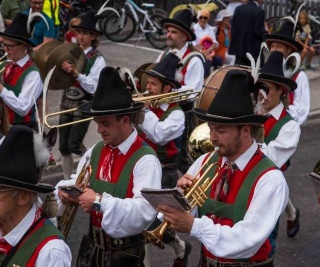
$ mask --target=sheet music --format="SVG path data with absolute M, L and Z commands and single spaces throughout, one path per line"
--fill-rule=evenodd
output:
M 188 210 L 192 209 L 188 201 L 183 194 L 178 188 L 168 189 L 159 189 L 143 188 L 141 191 L 142 194 L 146 199 L 153 207 L 155 209 L 157 209 L 158 205 L 162 204 L 165 205 L 181 210 Z

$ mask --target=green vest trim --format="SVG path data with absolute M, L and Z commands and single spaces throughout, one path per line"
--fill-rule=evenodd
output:
M 9 263 L 8 262 L 8 266 L 13 266 L 13 264 L 15 264 L 19 266 L 26 266 L 31 257 L 41 242 L 47 238 L 54 236 L 58 237 L 58 239 L 60 239 L 64 240 L 64 238 L 62 234 L 47 218 L 43 225 L 39 228 L 24 241 L 11 259 Z M 2 262 L 4 258 L 0 261 Z
M 157 145 L 157 152 L 160 161 L 164 161 L 166 159 L 167 155 L 167 146 L 165 145 Z M 159 121 L 164 121 L 169 115 L 172 112 L 176 110 L 180 110 L 182 111 L 181 107 L 180 107 L 177 105 L 166 110 L 161 117 L 160 119 L 159 117 Z
M 200 216 L 210 213 L 222 218 L 227 218 L 233 221 L 234 224 L 238 222 L 243 219 L 246 212 L 250 194 L 252 188 L 257 179 L 259 178 L 261 173 L 275 166 L 271 160 L 264 156 L 258 163 L 251 171 L 243 183 L 239 191 L 235 200 L 234 204 L 229 204 L 217 201 L 212 199 L 208 199 L 205 203 L 199 210 Z
M 90 184 L 92 189 L 96 192 L 101 193 L 105 192 L 113 196 L 113 197 L 117 197 L 123 199 L 127 196 L 126 195 L 132 171 L 136 163 L 142 156 L 146 155 L 151 154 L 156 156 L 154 150 L 145 143 L 142 143 L 142 146 L 136 151 L 132 155 L 128 160 L 125 165 L 121 173 L 117 183 L 112 183 L 104 181 L 98 180 L 95 178 L 97 171 L 99 163 L 100 157 L 101 152 L 104 146 L 104 142 L 102 141 L 98 143 L 93 149 L 91 157 L 92 173 L 90 179 Z
M 264 140 L 266 144 L 268 144 L 273 140 L 275 140 L 278 135 L 280 130 L 284 124 L 285 124 L 291 120 L 293 120 L 293 117 L 292 119 L 291 115 L 288 114 L 279 120 L 277 122 L 271 130 L 268 136 L 267 137 L 266 135 Z

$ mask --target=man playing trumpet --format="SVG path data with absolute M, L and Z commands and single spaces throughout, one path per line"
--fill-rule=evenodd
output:
M 61 190 L 56 191 L 60 204 L 79 204 L 84 212 L 90 213 L 90 226 L 89 235 L 84 238 L 80 248 L 78 262 L 83 266 L 113 266 L 117 267 L 138 266 L 143 266 L 144 253 L 144 238 L 141 232 L 148 227 L 155 218 L 156 212 L 152 207 L 142 196 L 140 192 L 143 187 L 154 188 L 160 188 L 161 176 L 161 166 L 153 150 L 139 137 L 134 125 L 139 122 L 144 103 L 138 102 L 133 102 L 129 93 L 117 70 L 111 67 L 106 67 L 101 72 L 96 93 L 92 101 L 82 105 L 78 108 L 81 113 L 93 117 L 103 141 L 99 142 L 85 153 L 78 166 L 76 176 L 77 178 L 87 157 L 91 157 L 92 173 L 90 179 L 90 188 L 85 188 L 77 200 Z M 76 178 L 71 180 L 59 182 L 57 186 L 75 184 Z
M 273 258 L 279 217 L 284 210 L 288 200 L 288 187 L 281 171 L 262 152 L 254 139 L 261 126 L 266 120 L 268 116 L 255 115 L 250 95 L 253 88 L 253 79 L 248 72 L 240 70 L 230 70 L 226 75 L 218 92 L 207 111 L 195 108 L 194 113 L 200 120 L 207 121 L 210 129 L 210 139 L 215 147 L 219 147 L 218 156 L 214 155 L 207 165 L 202 165 L 211 153 L 206 154 L 198 158 L 183 177 L 178 180 L 178 186 L 183 188 L 192 186 L 192 181 L 200 178 L 196 175 L 200 169 L 200 176 L 210 165 L 216 162 L 221 166 L 219 173 L 215 165 L 206 176 L 213 177 L 218 173 L 210 189 L 209 198 L 199 210 L 200 218 L 194 218 L 190 213 L 178 210 L 166 205 L 159 205 L 158 211 L 163 213 L 165 221 L 169 222 L 171 227 L 180 232 L 185 232 L 199 239 L 202 244 L 202 253 L 200 266 L 273 266 Z

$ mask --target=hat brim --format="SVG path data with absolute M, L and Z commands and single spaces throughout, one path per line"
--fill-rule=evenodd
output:
M 272 42 L 279 42 L 283 43 L 288 46 L 292 48 L 293 52 L 298 52 L 302 51 L 303 47 L 303 46 L 293 39 L 282 35 L 274 34 L 268 34 L 264 35 L 264 40 L 269 48 Z
M 161 23 L 163 27 L 167 28 L 171 26 L 179 29 L 184 32 L 187 37 L 187 41 L 194 41 L 196 38 L 195 33 L 189 28 L 182 23 L 173 19 L 167 18 L 162 20 L 161 19 Z
M 194 108 L 193 111 L 196 117 L 203 121 L 216 123 L 221 124 L 232 124 L 241 125 L 245 124 L 256 125 L 262 125 L 268 118 L 268 116 L 260 115 L 254 115 L 256 114 L 250 115 L 242 116 L 234 118 L 224 117 L 216 115 L 210 114 L 206 111 L 198 108 Z
M 31 47 L 35 47 L 36 46 L 32 41 L 27 38 L 26 38 L 19 36 L 11 34 L 6 33 L 4 32 L 0 32 L 0 37 L 1 37 L 13 40 L 19 42 L 23 43 Z
M 49 193 L 54 191 L 56 189 L 52 185 L 40 183 L 34 185 L 29 183 L 25 183 L 21 181 L 14 180 L 7 177 L 0 176 L 0 183 L 1 185 L 5 185 L 11 187 L 17 188 L 40 193 Z
M 265 73 L 261 73 L 258 78 L 258 81 L 266 81 L 272 83 L 274 83 L 280 86 L 285 89 L 286 89 L 286 92 L 284 93 L 289 93 L 294 91 L 297 87 L 297 86 L 296 82 L 291 79 L 288 78 L 275 75 L 273 75 Z
M 168 83 L 171 84 L 174 89 L 177 89 L 181 87 L 181 83 L 180 83 L 177 81 L 173 79 L 165 77 L 165 76 L 153 70 L 147 71 L 141 70 L 141 72 L 145 73 L 153 77 L 155 77 Z
M 72 26 L 73 29 L 77 30 L 81 30 L 85 31 L 99 35 L 102 35 L 102 32 L 96 29 L 94 29 L 82 26 Z
M 91 102 L 88 102 L 79 106 L 78 109 L 82 114 L 95 117 L 109 116 L 114 115 L 118 115 L 130 113 L 133 113 L 140 110 L 144 107 L 144 103 L 140 102 L 133 102 L 133 103 L 132 107 L 123 109 L 111 110 L 103 110 L 99 111 L 95 110 L 92 110 L 92 107 L 93 101 L 89 101 Z

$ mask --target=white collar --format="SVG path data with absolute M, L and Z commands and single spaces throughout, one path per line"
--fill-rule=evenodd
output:
M 281 101 L 278 105 L 269 112 L 267 113 L 269 114 L 275 118 L 275 119 L 279 120 L 280 117 L 283 110 L 284 106 L 282 102 Z
M 133 131 L 126 140 L 121 143 L 121 144 L 117 146 L 118 148 L 122 154 L 126 154 L 130 148 L 137 138 L 137 131 L 133 126 Z
M 30 58 L 28 54 L 27 53 L 24 57 L 16 62 L 15 63 L 21 67 L 25 65 L 29 59 Z

